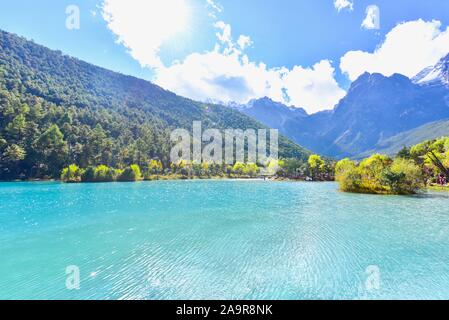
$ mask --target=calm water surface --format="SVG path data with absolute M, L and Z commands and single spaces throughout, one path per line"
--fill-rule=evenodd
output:
M 439 193 L 413 197 L 354 195 L 339 193 L 335 184 L 273 183 L 258 181 L 184 181 L 180 182 L 158 182 L 69 185 L 56 183 L 0 183 L 0 299 L 289 299 L 419 299 L 426 298 L 449 299 L 449 194 Z M 69 264 L 79 266 L 81 273 L 81 286 L 79 291 L 66 290 L 66 268 Z M 378 291 L 375 279 L 380 280 Z

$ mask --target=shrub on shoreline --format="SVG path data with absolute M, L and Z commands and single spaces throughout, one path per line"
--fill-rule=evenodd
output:
M 122 171 L 121 170 L 117 176 L 117 181 L 122 182 L 130 182 L 139 181 L 143 179 L 141 171 L 139 166 L 135 164 L 133 164 Z
M 61 180 L 65 182 L 72 183 L 82 182 L 82 177 L 84 173 L 84 170 L 80 169 L 77 165 L 73 164 L 63 170 L 61 174 Z
M 94 173 L 94 182 L 113 182 L 116 178 L 116 170 L 105 165 L 100 165 L 95 168 Z
M 396 158 L 394 160 L 384 155 L 376 154 L 363 160 L 359 164 L 349 159 L 345 159 L 338 162 L 336 166 L 336 179 L 339 184 L 342 191 L 356 193 L 404 195 L 414 194 L 425 187 L 422 170 L 412 159 Z
M 96 167 L 89 167 L 85 169 L 81 169 L 75 165 L 70 165 L 70 166 L 62 170 L 61 177 L 61 181 L 71 183 L 87 182 L 91 183 L 98 182 L 112 182 L 116 181 L 125 182 L 137 181 L 142 180 L 142 175 L 140 167 L 137 165 L 132 165 L 124 169 L 125 170 L 111 168 L 105 165 L 99 165 Z

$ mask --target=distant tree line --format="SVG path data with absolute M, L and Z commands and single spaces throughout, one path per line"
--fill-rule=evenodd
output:
M 65 182 L 75 183 L 80 182 L 114 182 L 112 181 L 125 182 L 147 180 L 185 179 L 200 178 L 255 178 L 259 176 L 261 168 L 255 164 L 247 164 L 238 162 L 233 165 L 224 165 L 203 163 L 201 164 L 190 164 L 181 160 L 178 164 L 172 164 L 168 167 L 164 167 L 161 161 L 157 160 L 152 160 L 143 168 L 136 164 L 131 165 L 123 169 L 117 169 L 109 167 L 105 165 L 101 165 L 84 169 L 73 164 L 64 169 L 61 174 L 61 180 Z

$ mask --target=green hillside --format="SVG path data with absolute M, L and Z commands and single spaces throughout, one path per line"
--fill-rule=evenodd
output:
M 223 106 L 200 103 L 176 95 L 146 81 L 100 68 L 44 47 L 12 34 L 0 30 L 0 179 L 7 179 L 58 176 L 61 169 L 72 162 L 84 167 L 101 164 L 117 167 L 123 167 L 134 163 L 145 166 L 149 159 L 158 158 L 167 164 L 170 150 L 169 132 L 174 128 L 191 128 L 193 121 L 203 121 L 203 127 L 248 129 L 264 128 L 261 124 L 238 112 Z M 280 141 L 280 157 L 306 159 L 309 152 L 282 137 Z
M 396 154 L 404 147 L 409 147 L 417 144 L 423 141 L 428 140 L 436 139 L 445 136 L 449 136 L 449 120 L 441 120 L 443 121 L 432 122 L 419 127 L 399 134 L 384 140 L 377 144 L 376 148 L 360 155 L 356 158 L 361 158 L 371 155 L 369 154 L 379 153 L 389 155 L 391 156 Z

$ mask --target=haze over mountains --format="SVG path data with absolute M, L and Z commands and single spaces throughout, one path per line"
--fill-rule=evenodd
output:
M 272 101 L 267 98 L 254 101 L 245 106 L 232 106 L 267 125 L 278 129 L 282 133 L 296 142 L 317 153 L 340 158 L 345 157 L 358 157 L 368 152 L 375 152 L 379 150 L 386 150 L 390 153 L 394 153 L 410 142 L 416 142 L 412 137 L 419 137 L 420 140 L 433 138 L 437 135 L 449 134 L 448 122 L 439 120 L 449 119 L 449 54 L 436 65 L 425 69 L 412 79 L 396 73 L 389 78 L 377 73 L 373 74 L 365 73 L 353 82 L 347 94 L 332 111 L 326 111 L 307 115 L 303 109 L 295 109 Z M 427 130 L 421 126 L 431 123 L 432 130 Z
M 239 111 L 251 117 L 259 120 L 259 121 L 272 128 L 283 128 L 287 123 L 293 119 L 307 117 L 308 115 L 305 110 L 301 108 L 289 107 L 279 102 L 275 102 L 269 98 L 266 97 L 264 98 L 252 100 L 246 105 L 232 104 L 230 106 Z

